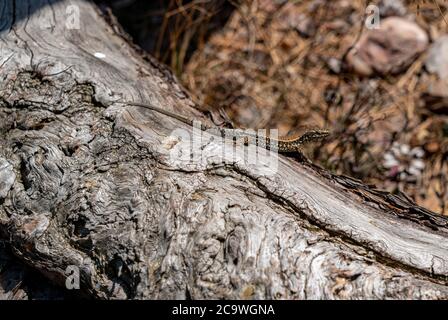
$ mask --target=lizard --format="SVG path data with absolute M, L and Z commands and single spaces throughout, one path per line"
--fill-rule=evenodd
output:
M 223 138 L 231 139 L 235 142 L 239 140 L 243 141 L 244 145 L 254 144 L 265 149 L 282 153 L 301 153 L 300 149 L 303 145 L 314 142 L 320 141 L 329 136 L 329 131 L 321 129 L 315 129 L 307 131 L 302 135 L 298 136 L 291 136 L 279 137 L 278 139 L 270 138 L 269 136 L 259 135 L 254 132 L 249 132 L 242 130 L 225 128 L 213 127 L 200 123 L 200 129 L 202 130 Z M 153 105 L 135 102 L 120 102 L 116 101 L 116 103 L 145 108 L 165 115 L 177 120 L 187 125 L 194 127 L 196 121 L 193 120 L 185 116 L 157 107 Z

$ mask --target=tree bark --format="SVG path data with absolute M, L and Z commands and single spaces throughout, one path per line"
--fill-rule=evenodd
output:
M 167 69 L 132 45 L 111 16 L 102 14 L 92 3 L 79 0 L 43 1 L 25 1 L 1 0 L 0 6 L 0 235 L 18 258 L 62 286 L 66 285 L 68 267 L 79 268 L 81 279 L 79 294 L 99 298 L 152 299 L 220 298 L 235 299 L 352 299 L 356 298 L 443 299 L 448 298 L 448 220 L 417 206 L 403 195 L 393 195 L 373 189 L 351 178 L 334 175 L 308 162 L 261 152 L 255 165 L 247 160 L 248 147 L 239 147 L 228 153 L 229 143 L 206 138 L 192 146 L 186 136 L 195 137 L 196 132 L 178 121 L 146 109 L 112 103 L 121 100 L 149 103 L 213 125 L 212 121 L 199 112 L 187 93 Z

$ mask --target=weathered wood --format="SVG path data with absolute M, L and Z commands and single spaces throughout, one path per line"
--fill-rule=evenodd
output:
M 256 165 L 247 162 L 244 147 L 228 153 L 229 144 L 207 139 L 191 146 L 188 140 L 179 138 L 178 133 L 191 134 L 192 130 L 175 120 L 144 109 L 113 104 L 115 100 L 129 100 L 150 103 L 212 124 L 196 110 L 188 95 L 166 69 L 131 45 L 110 17 L 105 17 L 90 3 L 79 0 L 47 1 L 21 1 L 3 0 L 0 4 L 0 217 L 0 234 L 13 248 L 15 255 L 57 283 L 64 284 L 66 267 L 73 265 L 81 269 L 81 293 L 100 298 L 283 298 L 289 299 L 340 298 L 448 298 L 448 237 L 447 220 L 418 207 L 402 196 L 394 196 L 371 189 L 352 179 L 333 175 L 308 163 L 280 156 L 277 164 L 272 156 L 261 154 Z M 73 28 L 73 13 L 79 12 L 79 29 Z

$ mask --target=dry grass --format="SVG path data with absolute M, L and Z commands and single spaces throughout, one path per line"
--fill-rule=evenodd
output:
M 361 79 L 349 72 L 333 73 L 329 65 L 341 60 L 358 38 L 362 28 L 365 8 L 371 1 L 303 1 L 245 0 L 235 4 L 237 9 L 221 32 L 215 33 L 203 48 L 197 51 L 188 64 L 182 78 L 184 83 L 202 104 L 225 109 L 237 126 L 259 128 L 279 128 L 282 134 L 292 133 L 301 127 L 327 127 L 333 132 L 332 139 L 322 146 L 316 146 L 308 152 L 314 161 L 335 172 L 356 177 L 368 183 L 392 192 L 403 191 L 413 198 L 419 204 L 439 213 L 448 214 L 448 115 L 434 114 L 424 108 L 421 98 L 425 85 L 423 66 L 424 55 L 420 56 L 403 74 L 383 78 Z M 448 31 L 443 15 L 448 4 L 440 0 L 437 6 L 432 1 L 422 2 L 410 1 L 407 5 L 408 13 L 414 13 L 417 23 L 425 29 L 432 39 Z M 400 162 L 401 168 L 392 170 L 387 162 L 388 152 Z M 418 172 L 412 169 L 408 172 L 416 153 L 419 169 L 422 162 L 425 167 Z

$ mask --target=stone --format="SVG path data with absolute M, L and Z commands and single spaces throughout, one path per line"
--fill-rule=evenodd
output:
M 419 54 L 426 50 L 429 41 L 426 32 L 414 22 L 398 17 L 390 17 L 381 20 L 379 29 L 365 29 L 358 42 L 350 51 L 347 55 L 346 61 L 349 67 L 358 74 L 362 76 L 372 76 L 376 74 L 383 75 L 400 73 L 404 71 L 409 67 Z
M 427 84 L 426 90 L 422 93 L 421 97 L 424 103 L 425 107 L 435 113 L 444 114 L 448 114 L 448 79 L 441 79 L 433 77 L 425 77 L 423 81 Z
M 338 74 L 341 72 L 341 60 L 337 59 L 333 57 L 327 60 L 327 65 L 328 67 L 333 73 Z

